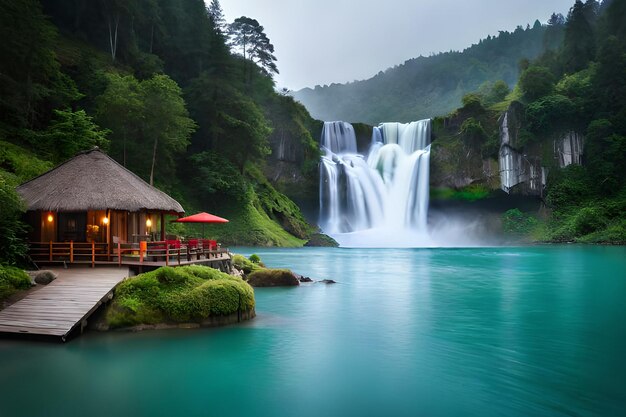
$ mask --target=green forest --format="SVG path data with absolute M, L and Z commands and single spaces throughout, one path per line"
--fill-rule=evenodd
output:
M 210 227 L 209 234 L 227 245 L 257 245 L 302 246 L 315 232 L 295 202 L 317 203 L 320 121 L 312 119 L 306 108 L 286 92 L 277 90 L 273 77 L 279 70 L 272 44 L 258 20 L 243 16 L 227 24 L 217 0 L 207 5 L 201 0 L 105 0 L 101 1 L 23 0 L 0 0 L 0 191 L 0 249 L 5 263 L 13 264 L 26 250 L 21 217 L 24 209 L 14 188 L 80 152 L 98 145 L 131 171 L 179 200 L 188 212 L 208 211 L 231 220 L 229 224 Z M 583 163 L 565 168 L 551 167 L 540 215 L 513 209 L 504 216 L 504 231 L 533 241 L 626 243 L 626 163 L 626 1 L 577 0 L 566 16 L 554 13 L 546 25 L 538 23 L 488 38 L 462 52 L 451 52 L 411 60 L 362 83 L 322 88 L 342 95 L 335 102 L 351 102 L 354 112 L 348 120 L 416 119 L 444 113 L 463 103 L 460 108 L 435 120 L 433 152 L 449 147 L 468 155 L 447 168 L 456 171 L 465 163 L 479 164 L 498 157 L 500 115 L 513 105 L 522 111 L 520 150 L 524 154 L 551 147 L 552 140 L 564 131 L 574 130 L 586 135 Z M 475 184 L 463 191 L 473 199 L 488 195 L 486 184 Z M 172 234 L 191 234 L 184 225 L 168 225 Z M 288 162 L 273 151 L 288 143 Z M 383 88 L 385 96 L 375 96 Z
M 534 59 L 544 51 L 557 48 L 562 38 L 562 24 L 543 25 L 537 20 L 533 25 L 519 26 L 512 32 L 502 31 L 496 36 L 489 36 L 462 51 L 452 51 L 411 59 L 398 66 L 380 72 L 371 79 L 344 84 L 334 84 L 303 89 L 294 93 L 295 98 L 305 104 L 313 116 L 325 120 L 342 120 L 375 124 L 389 121 L 408 122 L 446 114 L 457 108 L 463 95 L 481 88 L 486 89 L 495 81 L 502 80 L 507 87 L 514 86 L 519 75 L 519 60 L 524 59 Z M 372 59 L 377 59 L 374 53 Z
M 13 187 L 74 156 L 77 152 L 98 146 L 124 166 L 177 199 L 189 213 L 205 210 L 230 219 L 231 223 L 210 229 L 211 235 L 226 244 L 301 246 L 313 230 L 294 203 L 271 184 L 266 177 L 272 142 L 287 138 L 295 149 L 293 159 L 302 178 L 313 177 L 311 184 L 299 184 L 301 192 L 313 186 L 319 151 L 312 135 L 318 136 L 319 126 L 300 103 L 276 90 L 273 76 L 279 71 L 272 44 L 258 20 L 243 16 L 227 24 L 218 0 L 207 5 L 201 0 L 106 0 L 102 1 L 24 0 L 0 0 L 0 129 L 0 185 L 2 210 L 0 233 L 3 237 L 0 249 L 3 253 L 24 252 L 19 239 L 21 209 Z M 171 233 L 186 234 L 185 225 L 169 225 Z
M 594 0 L 577 0 L 566 17 L 553 15 L 545 32 L 545 37 L 562 39 L 554 49 L 549 49 L 533 60 L 522 60 L 519 64 L 521 73 L 514 89 L 508 92 L 504 83 L 498 83 L 463 96 L 463 106 L 447 116 L 435 119 L 433 153 L 449 151 L 453 154 L 463 155 L 465 160 L 479 169 L 484 160 L 497 160 L 500 142 L 499 119 L 505 110 L 513 108 L 519 115 L 520 129 L 516 146 L 524 158 L 536 158 L 548 167 L 546 190 L 541 194 L 542 208 L 538 213 L 526 213 L 516 208 L 503 215 L 504 232 L 533 241 L 605 243 L 625 244 L 626 237 L 626 1 L 620 0 L 598 2 Z M 553 142 L 568 131 L 580 132 L 585 136 L 582 163 L 560 168 L 554 158 Z M 469 193 L 478 199 L 490 194 L 484 190 L 490 186 L 484 182 L 468 186 Z M 446 169 L 459 170 L 462 163 Z

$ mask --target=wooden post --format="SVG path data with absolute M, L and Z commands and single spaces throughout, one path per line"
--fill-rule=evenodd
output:
M 140 248 L 139 252 L 140 258 L 140 263 L 143 263 L 144 257 L 147 252 L 147 241 L 140 241 L 139 244 Z
M 163 241 L 167 240 L 166 239 L 165 232 L 165 219 L 164 214 L 162 211 L 160 215 L 161 229 L 161 236 L 160 240 Z
M 107 217 L 106 232 L 106 245 L 107 261 L 111 261 L 110 251 L 111 245 L 110 247 L 111 239 L 111 218 L 110 209 L 107 209 L 105 213 L 106 219 Z
M 95 266 L 95 242 L 93 239 L 91 243 L 92 245 L 92 268 L 96 267 Z
M 73 245 L 73 240 L 71 240 L 70 243 L 70 263 L 72 263 L 74 262 Z
M 122 263 L 121 256 L 121 244 L 118 240 L 117 247 L 118 261 L 118 265 L 120 268 Z
M 181 250 L 179 246 L 178 251 L 178 265 L 180 265 Z
M 165 248 L 166 246 L 166 255 L 165 260 L 166 266 L 169 266 L 169 245 L 166 240 Z
M 53 242 L 51 241 L 49 241 L 49 261 L 52 262 L 53 260 Z

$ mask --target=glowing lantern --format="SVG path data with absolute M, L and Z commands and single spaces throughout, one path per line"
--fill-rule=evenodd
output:
M 48 214 L 47 219 L 48 222 L 51 223 L 53 222 L 54 218 L 52 214 Z

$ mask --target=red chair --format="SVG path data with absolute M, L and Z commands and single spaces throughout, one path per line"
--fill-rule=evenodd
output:
M 168 247 L 168 248 L 179 249 L 181 248 L 181 244 L 180 240 L 168 240 L 167 239 L 166 244 Z
M 216 250 L 217 248 L 217 243 L 215 240 L 211 240 L 203 239 L 202 242 L 202 250 L 206 257 L 209 258 L 211 257 L 211 252 Z
M 196 255 L 196 258 L 199 259 L 200 257 L 199 243 L 199 239 L 189 239 L 187 242 L 187 256 L 188 260 L 191 260 L 192 255 Z

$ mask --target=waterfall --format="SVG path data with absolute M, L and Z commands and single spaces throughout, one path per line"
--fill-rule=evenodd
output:
M 397 123 L 383 123 L 373 129 L 372 139 L 367 155 L 358 154 L 354 130 L 350 124 L 343 122 L 325 122 L 321 142 L 323 154 L 320 166 L 320 225 L 323 231 L 333 237 L 343 246 L 428 246 L 427 216 L 428 212 L 430 145 L 430 119 L 405 124 Z

